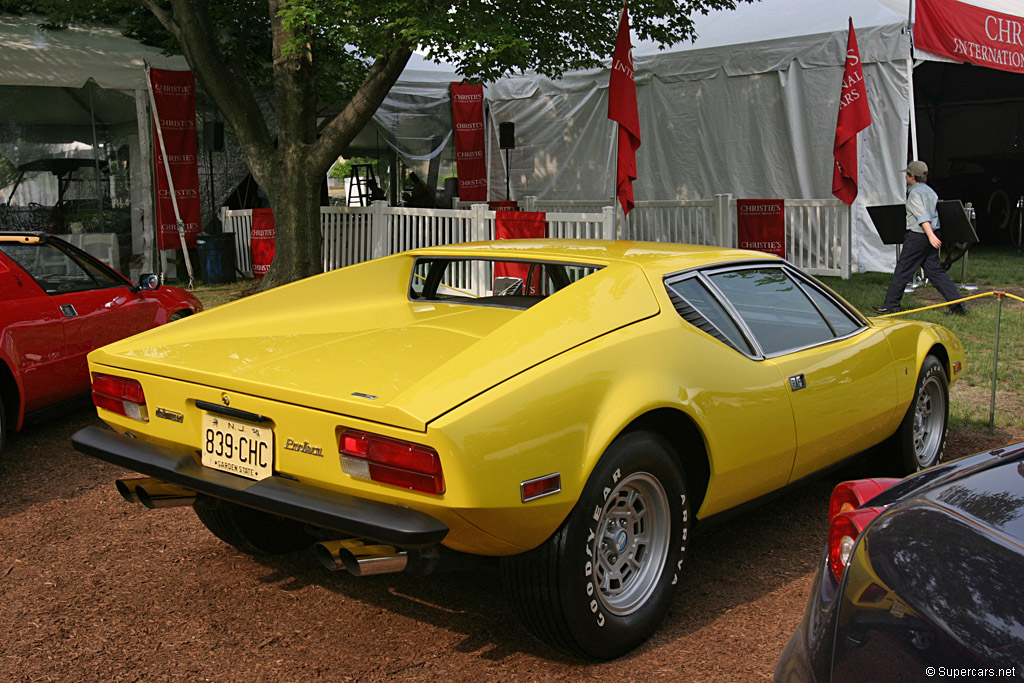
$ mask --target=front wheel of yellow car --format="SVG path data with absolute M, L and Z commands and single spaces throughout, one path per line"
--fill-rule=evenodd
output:
M 615 439 L 597 465 L 574 509 L 555 533 L 537 549 L 502 560 L 502 574 L 514 613 L 535 637 L 566 652 L 604 660 L 615 658 L 635 648 L 653 634 L 671 605 L 683 563 L 690 526 L 689 503 L 684 476 L 672 447 L 661 437 L 648 432 L 632 432 Z
M 941 361 L 933 355 L 927 355 L 920 372 L 913 400 L 896 435 L 902 474 L 907 475 L 930 467 L 938 463 L 943 452 L 948 422 L 948 411 L 949 407 L 948 392 L 949 383 L 945 369 Z
M 312 542 L 301 523 L 271 514 L 206 496 L 198 495 L 193 506 L 196 515 L 208 530 L 221 540 L 250 555 L 271 555 L 284 554 L 309 546 Z

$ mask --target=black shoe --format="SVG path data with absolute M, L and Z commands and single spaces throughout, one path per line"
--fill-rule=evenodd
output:
M 949 307 L 945 311 L 947 315 L 966 316 L 966 310 L 962 304 L 959 303 Z
M 894 308 L 888 308 L 884 306 L 871 306 L 872 310 L 879 314 L 889 314 L 901 312 L 898 306 Z

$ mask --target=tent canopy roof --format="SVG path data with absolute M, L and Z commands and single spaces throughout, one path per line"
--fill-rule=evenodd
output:
M 144 67 L 146 62 L 157 68 L 187 70 L 188 66 L 183 56 L 165 55 L 160 49 L 147 46 L 124 36 L 116 28 L 98 27 L 73 27 L 63 30 L 45 30 L 38 27 L 40 17 L 2 15 L 0 19 L 0 33 L 5 37 L 0 46 L 0 85 L 34 86 L 39 85 L 80 88 L 91 78 L 102 88 L 125 90 L 142 89 L 146 87 Z

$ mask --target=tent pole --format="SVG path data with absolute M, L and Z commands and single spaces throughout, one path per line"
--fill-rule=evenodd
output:
M 907 70 L 909 89 L 909 114 L 911 154 L 912 160 L 918 159 L 918 146 L 916 120 L 916 111 L 914 83 L 913 26 L 914 0 L 910 0 L 908 14 L 908 28 L 911 38 L 911 53 L 907 61 Z
M 619 126 L 618 122 L 613 121 L 612 130 L 612 137 L 611 152 L 614 160 L 613 164 L 611 205 L 613 210 L 613 234 L 615 239 L 619 239 L 619 211 L 617 190 L 618 154 L 617 145 L 617 141 Z
M 95 177 L 96 195 L 101 228 L 106 228 L 104 213 L 102 190 L 102 183 L 100 173 L 100 166 L 98 152 L 98 141 L 92 89 L 90 88 L 88 93 L 89 95 L 90 115 L 92 134 L 93 157 L 95 169 Z

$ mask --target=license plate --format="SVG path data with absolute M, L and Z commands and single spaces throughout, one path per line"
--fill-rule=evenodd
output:
M 273 432 L 270 428 L 212 414 L 206 413 L 203 417 L 202 452 L 202 465 L 256 480 L 263 479 L 271 476 L 273 471 Z

